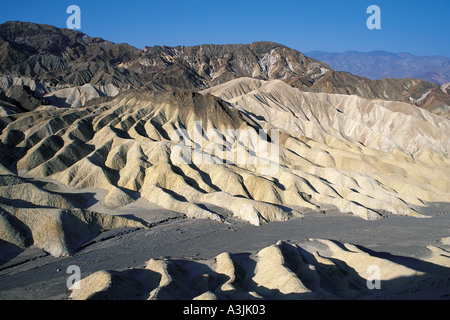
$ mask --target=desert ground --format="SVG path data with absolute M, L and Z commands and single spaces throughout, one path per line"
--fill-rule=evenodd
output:
M 450 85 L 409 78 L 371 80 L 338 70 L 283 45 L 266 41 L 247 44 L 135 48 L 52 26 L 17 21 L 0 24 L 0 181 L 0 300 L 43 300 L 307 300 L 450 299 Z
M 334 261 L 339 269 L 329 274 L 327 279 L 336 285 L 328 285 L 326 292 L 318 286 L 309 286 L 314 295 L 293 294 L 293 298 L 306 299 L 316 298 L 339 299 L 353 298 L 363 299 L 450 299 L 450 243 L 448 238 L 450 227 L 450 207 L 446 204 L 437 204 L 420 212 L 430 218 L 387 215 L 381 219 L 368 221 L 361 218 L 343 214 L 332 207 L 320 213 L 304 209 L 302 218 L 295 218 L 287 222 L 273 222 L 258 227 L 229 216 L 224 208 L 220 211 L 226 218 L 224 223 L 207 219 L 187 219 L 182 215 L 159 208 L 141 199 L 116 211 L 101 205 L 101 199 L 107 193 L 100 190 L 77 190 L 84 197 L 88 197 L 91 208 L 101 212 L 122 216 L 143 222 L 147 228 L 119 228 L 106 231 L 89 241 L 70 256 L 55 257 L 36 247 L 31 247 L 18 253 L 10 260 L 0 266 L 0 299 L 63 300 L 74 298 L 85 298 L 93 293 L 80 290 L 69 290 L 67 286 L 68 267 L 72 265 L 80 266 L 82 279 L 109 270 L 132 282 L 131 278 L 139 279 L 137 271 L 144 270 L 149 260 L 174 262 L 182 265 L 193 274 L 214 270 L 219 255 L 228 253 L 244 261 L 246 277 L 255 277 L 255 265 L 257 253 L 268 247 L 284 246 L 300 248 L 304 252 L 321 252 L 324 258 L 333 256 L 332 244 L 349 251 L 345 246 L 351 244 L 353 248 L 358 248 L 361 270 L 378 259 L 378 263 L 398 273 L 398 277 L 381 282 L 381 289 L 363 290 L 353 294 L 342 289 L 342 283 L 358 282 L 361 289 L 366 285 L 364 278 L 351 273 L 351 260 L 338 252 Z M 154 288 L 144 288 L 137 290 L 111 290 L 106 297 L 113 299 L 146 299 Z M 250 289 L 246 279 L 242 279 L 241 287 L 234 295 L 239 299 L 258 299 L 244 291 Z M 273 299 L 289 298 L 289 293 L 268 293 L 264 298 Z M 185 292 L 178 296 L 170 290 L 171 298 L 192 299 L 196 293 Z M 136 275 L 125 275 L 134 270 Z

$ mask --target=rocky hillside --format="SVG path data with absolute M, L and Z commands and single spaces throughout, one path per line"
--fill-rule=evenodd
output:
M 0 162 L 5 171 L 40 178 L 49 178 L 73 189 L 93 188 L 106 190 L 107 194 L 102 201 L 105 206 L 113 208 L 124 206 L 141 197 L 165 209 L 175 211 L 188 217 L 226 221 L 227 217 L 208 206 L 227 208 L 230 215 L 255 225 L 298 217 L 303 209 L 319 211 L 329 206 L 365 219 L 377 219 L 388 213 L 421 217 L 416 208 L 431 202 L 446 202 L 449 198 L 449 120 L 405 103 L 363 99 L 356 96 L 306 92 L 293 88 L 281 80 L 266 81 L 247 78 L 239 78 L 200 92 L 157 92 L 146 89 L 121 93 L 113 98 L 96 98 L 79 109 L 43 106 L 30 113 L 19 113 L 0 118 L 0 148 L 6 156 Z
M 375 264 L 381 268 L 382 297 L 448 296 L 449 240 L 445 220 L 450 200 L 450 120 L 448 116 L 449 87 L 415 79 L 393 79 L 371 80 L 342 72 L 280 44 L 268 42 L 228 45 L 203 45 L 192 47 L 147 47 L 141 50 L 125 44 L 116 44 L 74 31 L 29 23 L 11 22 L 0 25 L 0 256 L 4 297 L 30 296 L 54 283 L 59 287 L 46 296 L 68 297 L 66 275 L 55 276 L 70 260 L 84 267 L 80 290 L 71 287 L 71 299 L 352 299 L 377 298 L 378 293 L 367 289 L 367 269 Z M 417 232 L 427 236 L 428 253 L 416 259 L 375 250 L 378 241 L 396 250 L 401 245 L 413 252 L 426 242 L 408 242 L 404 235 L 415 239 Z M 358 231 L 369 248 L 334 239 L 350 236 Z M 307 236 L 308 230 L 319 233 L 329 230 L 334 236 Z M 249 253 L 241 245 L 252 240 Z
M 256 42 L 251 44 L 217 45 L 202 45 L 190 47 L 168 47 L 164 46 L 146 47 L 141 50 L 125 44 L 116 44 L 97 38 L 92 38 L 80 32 L 43 25 L 21 22 L 8 22 L 0 25 L 0 72 L 11 79 L 1 81 L 0 89 L 7 90 L 12 83 L 35 81 L 45 88 L 46 93 L 69 87 L 80 87 L 88 84 L 94 87 L 94 91 L 103 91 L 99 88 L 110 85 L 115 95 L 119 90 L 136 89 L 146 86 L 152 90 L 172 91 L 177 90 L 202 90 L 241 77 L 249 77 L 262 80 L 282 80 L 292 86 L 305 91 L 350 94 L 354 94 L 365 98 L 407 102 L 448 117 L 449 94 L 433 83 L 418 79 L 386 79 L 374 81 L 347 73 L 333 70 L 329 65 L 306 56 L 300 52 L 272 42 Z M 53 104 L 67 105 L 67 94 L 62 98 L 54 100 Z
M 438 246 L 427 246 L 431 253 L 426 259 L 421 260 L 404 257 L 387 256 L 364 247 L 342 242 L 319 239 L 310 239 L 299 244 L 280 241 L 257 252 L 247 253 L 234 253 L 224 252 L 211 259 L 200 261 L 196 260 L 150 259 L 144 267 L 125 270 L 102 270 L 90 275 L 74 285 L 71 289 L 70 299 L 77 300 L 131 299 L 140 300 L 268 300 L 289 299 L 297 300 L 338 299 L 404 299 L 416 299 L 429 298 L 442 299 L 448 296 L 448 286 L 449 280 L 445 272 L 450 266 L 450 259 L 448 255 L 448 239 L 442 239 Z M 380 269 L 379 282 L 374 281 L 373 274 Z M 383 290 L 372 290 L 376 288 Z

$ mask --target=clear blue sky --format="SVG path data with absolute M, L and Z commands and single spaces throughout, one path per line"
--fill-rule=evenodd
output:
M 263 40 L 280 43 L 303 52 L 318 50 L 341 52 L 348 50 L 368 51 L 377 50 L 385 50 L 395 52 L 408 52 L 418 55 L 442 55 L 450 57 L 450 0 L 273 0 L 269 1 L 243 0 L 174 0 L 164 1 L 142 0 L 115 1 L 55 0 L 1 0 L 0 23 L 15 20 L 43 23 L 65 28 L 68 15 L 65 11 L 70 4 L 78 5 L 81 9 L 81 31 L 90 36 L 100 37 L 117 43 L 124 42 L 139 48 L 157 45 L 175 46 L 180 45 L 248 43 Z M 370 15 L 366 13 L 367 7 L 372 4 L 378 5 L 381 9 L 381 30 L 369 30 L 366 26 L 366 21 Z

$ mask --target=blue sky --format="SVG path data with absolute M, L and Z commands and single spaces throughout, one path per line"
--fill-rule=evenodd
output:
M 219 0 L 180 0 L 164 1 L 142 0 L 115 1 L 55 0 L 1 0 L 0 22 L 16 20 L 43 23 L 65 28 L 68 16 L 66 10 L 69 5 L 78 5 L 81 9 L 81 31 L 90 36 L 100 37 L 118 43 L 125 42 L 136 47 L 160 45 L 174 46 L 180 45 L 248 43 L 262 40 L 280 43 L 303 52 L 318 50 L 337 52 L 352 50 L 364 51 L 381 50 L 396 52 L 408 52 L 418 55 L 442 55 L 450 57 L 450 0 L 280 0 L 276 1 L 236 0 L 223 1 Z M 370 15 L 365 12 L 372 3 L 381 8 L 381 30 L 369 30 L 366 26 L 366 22 Z

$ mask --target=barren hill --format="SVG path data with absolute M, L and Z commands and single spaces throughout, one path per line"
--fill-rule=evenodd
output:
M 92 100 L 86 107 L 75 109 L 44 106 L 31 113 L 20 113 L 2 118 L 0 135 L 3 150 L 11 156 L 2 160 L 2 165 L 13 172 L 56 180 L 71 188 L 99 188 L 109 191 L 104 200 L 105 206 L 120 207 L 133 201 L 132 192 L 159 206 L 193 217 L 227 220 L 224 216 L 204 206 L 226 207 L 235 216 L 256 225 L 301 216 L 299 208 L 318 210 L 331 205 L 342 211 L 368 219 L 376 219 L 386 213 L 420 216 L 415 207 L 449 200 L 450 175 L 448 155 L 450 124 L 448 120 L 405 103 L 369 100 L 354 96 L 303 92 L 279 80 L 269 81 L 241 78 L 199 93 L 189 92 L 154 92 L 147 89 L 123 93 L 106 100 Z
M 88 84 L 97 87 L 111 85 L 119 90 L 136 89 L 145 86 L 153 90 L 171 91 L 180 89 L 198 91 L 241 77 L 249 77 L 262 80 L 282 80 L 291 85 L 304 91 L 348 94 L 363 97 L 410 103 L 448 117 L 449 94 L 436 84 L 418 79 L 384 79 L 374 81 L 347 73 L 333 70 L 329 65 L 308 57 L 297 51 L 273 42 L 257 42 L 249 44 L 184 46 L 172 47 L 161 46 L 147 47 L 141 50 L 125 44 L 117 44 L 98 38 L 92 38 L 80 32 L 43 25 L 21 22 L 6 22 L 0 26 L 1 67 L 0 72 L 5 75 L 23 79 L 32 79 L 52 91 L 70 87 L 78 87 Z M 65 100 L 60 98 L 59 102 L 64 106 Z M 8 89 L 3 85 L 2 90 Z
M 448 88 L 417 79 L 384 79 L 375 81 L 332 70 L 329 66 L 282 45 L 268 41 L 249 44 L 135 48 L 87 36 L 79 32 L 30 23 L 10 22 L 0 25 L 0 255 L 0 278 L 8 289 L 20 294 L 31 284 L 16 285 L 37 276 L 52 284 L 57 278 L 47 272 L 57 258 L 58 266 L 72 260 L 93 272 L 82 280 L 83 290 L 71 293 L 73 299 L 134 297 L 162 299 L 181 298 L 213 299 L 218 298 L 363 298 L 372 296 L 366 288 L 364 271 L 374 263 L 383 268 L 383 285 L 388 285 L 387 297 L 398 292 L 407 295 L 431 278 L 427 291 L 439 287 L 439 297 L 446 297 L 448 285 L 448 206 L 450 202 L 450 121 L 448 117 Z M 334 235 L 351 238 L 353 225 L 357 223 L 366 243 L 390 244 L 389 231 L 408 235 L 410 242 L 400 238 L 403 246 L 425 244 L 411 235 L 418 230 L 427 234 L 427 243 L 441 241 L 414 262 L 351 244 L 320 237 L 310 242 L 266 244 L 279 234 L 305 241 L 305 233 L 314 233 L 303 220 L 311 217 L 321 234 L 333 234 L 327 220 L 342 223 Z M 237 253 L 242 243 L 257 233 L 258 250 L 244 255 Z M 186 261 L 184 251 L 222 254 L 199 261 Z M 153 256 L 168 250 L 183 258 L 177 261 Z M 415 227 L 390 229 L 391 218 L 399 224 L 414 221 Z M 379 234 L 371 234 L 371 223 L 387 220 Z M 152 258 L 144 267 L 128 268 L 144 258 Z M 430 234 L 439 229 L 440 238 L 433 240 Z M 189 229 L 184 239 L 182 227 Z M 221 251 L 226 240 L 228 251 Z
M 326 299 L 378 299 L 380 290 L 385 298 L 394 298 L 419 299 L 426 297 L 437 299 L 445 298 L 448 293 L 448 279 L 443 271 L 450 267 L 450 260 L 447 254 L 448 245 L 444 245 L 445 239 L 438 246 L 428 246 L 431 255 L 423 260 L 406 263 L 400 259 L 386 258 L 370 249 L 348 243 L 319 239 L 310 239 L 300 243 L 291 243 L 280 241 L 256 252 L 246 253 L 235 253 L 223 252 L 211 259 L 201 261 L 165 259 L 149 259 L 144 267 L 125 270 L 102 270 L 92 274 L 77 283 L 78 288 L 72 288 L 70 298 L 76 300 L 129 299 L 166 300 L 239 300 L 288 299 L 303 300 Z M 380 271 L 380 278 L 377 284 L 373 279 L 374 271 Z M 413 289 L 419 286 L 423 289 L 419 291 Z

